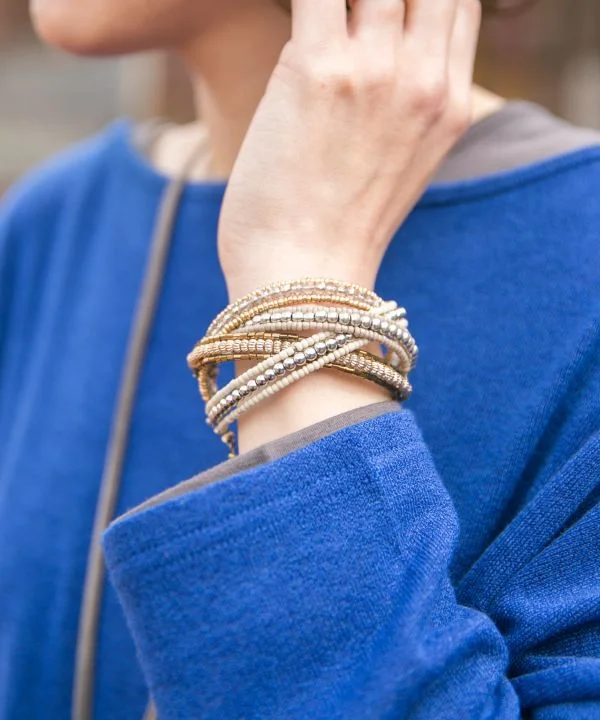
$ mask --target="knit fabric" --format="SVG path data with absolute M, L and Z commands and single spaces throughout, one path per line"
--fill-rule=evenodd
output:
M 600 150 L 591 148 L 491 177 L 431 187 L 391 243 L 378 279 L 377 293 L 405 304 L 421 354 L 407 408 L 350 426 L 271 462 L 117 520 L 104 539 L 111 580 L 103 602 L 96 683 L 96 718 L 129 719 L 142 715 L 150 686 L 161 720 L 189 718 L 385 718 L 585 720 L 600 717 L 600 206 Z M 0 718 L 68 718 L 78 616 L 89 538 L 117 387 L 156 212 L 166 182 L 130 149 L 128 126 L 120 123 L 22 182 L 3 203 L 0 229 Z M 203 410 L 184 358 L 227 299 L 214 243 L 224 185 L 207 183 L 186 188 L 135 412 L 118 512 L 122 512 L 225 459 L 226 450 L 203 423 Z

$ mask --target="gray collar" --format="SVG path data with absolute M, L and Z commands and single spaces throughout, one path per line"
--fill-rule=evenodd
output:
M 540 106 L 526 101 L 509 101 L 501 109 L 472 125 L 450 153 L 434 179 L 434 183 L 452 183 L 508 171 L 588 147 L 600 144 L 600 132 L 575 126 L 556 117 Z M 159 120 L 143 123 L 135 127 L 132 138 L 135 148 L 144 155 L 149 156 L 153 143 L 168 124 Z
M 600 132 L 577 127 L 553 115 L 541 106 L 525 101 L 510 101 L 496 112 L 473 125 L 456 145 L 438 172 L 435 183 L 450 183 L 495 174 L 512 170 L 591 146 L 600 145 Z

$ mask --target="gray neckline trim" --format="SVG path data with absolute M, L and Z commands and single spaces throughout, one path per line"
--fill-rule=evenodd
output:
M 479 178 L 516 169 L 588 147 L 600 146 L 600 131 L 577 127 L 555 116 L 543 107 L 527 101 L 509 101 L 494 113 L 473 124 L 452 150 L 434 178 L 433 184 L 446 184 Z M 131 139 L 134 149 L 148 158 L 153 144 L 161 132 L 171 124 L 159 119 L 145 122 L 134 127 Z
M 589 147 L 600 145 L 600 132 L 575 126 L 555 116 L 543 107 L 527 101 L 509 101 L 499 110 L 474 124 L 457 143 L 436 175 L 435 183 L 451 183 L 483 177 L 513 170 Z

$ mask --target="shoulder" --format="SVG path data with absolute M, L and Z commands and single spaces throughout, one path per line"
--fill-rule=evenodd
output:
M 0 202 L 0 236 L 8 231 L 24 231 L 39 226 L 46 226 L 61 215 L 86 193 L 103 181 L 112 163 L 117 156 L 121 138 L 126 131 L 127 123 L 120 121 L 112 124 L 102 132 L 76 145 L 47 161 L 28 173 L 9 189 Z
M 557 117 L 541 106 L 523 101 L 511 101 L 498 111 L 475 123 L 458 143 L 442 168 L 437 179 L 441 183 L 495 179 L 508 173 L 508 179 L 518 180 L 521 175 L 535 179 L 542 179 L 556 170 L 557 174 L 572 168 L 584 168 L 587 163 L 593 165 L 594 159 L 600 156 L 600 131 L 577 126 Z
M 434 184 L 425 197 L 425 204 L 466 205 L 486 221 L 504 218 L 500 230 L 508 222 L 526 227 L 529 232 L 556 230 L 574 230 L 579 226 L 588 231 L 594 229 L 594 238 L 586 231 L 577 237 L 595 245 L 600 214 L 600 131 L 576 126 L 555 116 L 540 106 L 526 102 L 510 102 L 503 109 L 475 124 L 459 142 L 440 171 Z

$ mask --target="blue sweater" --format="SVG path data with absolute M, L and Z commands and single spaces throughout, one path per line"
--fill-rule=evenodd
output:
M 142 714 L 150 686 L 161 720 L 251 718 L 486 720 L 591 720 L 600 716 L 600 149 L 589 149 L 492 177 L 430 188 L 389 247 L 378 281 L 378 293 L 406 305 L 422 358 L 412 378 L 416 390 L 407 407 L 341 430 L 275 461 L 129 515 L 114 524 L 104 539 L 111 580 L 103 602 L 97 675 L 96 718 L 129 720 Z M 130 147 L 127 125 L 121 123 L 24 180 L 4 202 L 0 222 L 0 719 L 68 718 L 78 617 L 90 532 L 124 352 L 160 197 L 166 184 Z M 214 241 L 224 185 L 215 182 L 186 188 L 135 412 L 119 507 L 120 513 L 224 459 L 224 448 L 203 422 L 203 409 L 184 358 L 227 299 Z

